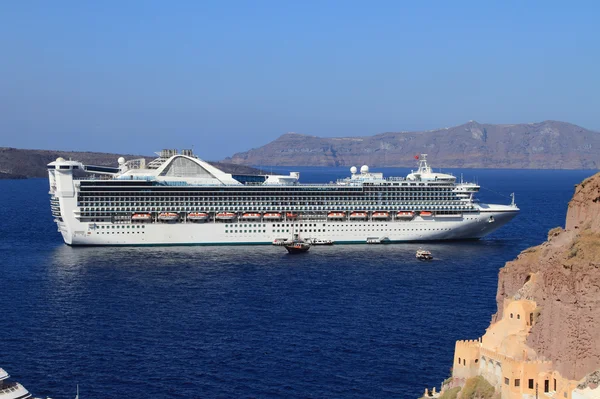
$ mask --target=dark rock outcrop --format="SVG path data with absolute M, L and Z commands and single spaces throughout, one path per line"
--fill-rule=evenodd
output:
M 346 166 L 367 164 L 371 166 L 414 166 L 413 156 L 422 153 L 428 154 L 436 167 L 486 168 L 590 169 L 600 168 L 600 134 L 569 123 L 549 121 L 539 123 L 506 125 L 482 124 L 472 121 L 455 127 L 419 132 L 384 133 L 373 136 L 333 138 L 325 138 L 294 133 L 285 134 L 267 145 L 234 155 L 226 160 L 235 164 L 285 166 Z
M 600 172 L 576 186 L 574 197 L 569 203 L 565 229 L 557 228 L 550 231 L 548 241 L 538 246 L 523 251 L 516 260 L 509 262 L 500 270 L 497 297 L 498 311 L 493 320 L 501 318 L 504 298 L 523 297 L 536 301 L 538 307 L 534 315 L 536 321 L 527 340 L 527 345 L 534 349 L 538 355 L 553 361 L 555 368 L 566 378 L 578 380 L 600 368 L 600 330 L 597 325 L 600 318 Z

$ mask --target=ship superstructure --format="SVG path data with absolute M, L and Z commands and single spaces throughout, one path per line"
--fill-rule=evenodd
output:
M 328 184 L 300 184 L 298 171 L 286 175 L 239 175 L 226 173 L 195 156 L 190 150 L 162 150 L 157 159 L 147 163 L 144 159 L 128 160 L 119 158 L 117 167 L 92 166 L 60 158 L 48 165 L 52 214 L 65 243 L 72 245 L 167 245 L 270 244 L 274 241 L 291 237 L 293 231 L 301 233 L 304 238 L 330 240 L 339 243 L 365 243 L 374 237 L 390 242 L 467 239 L 478 239 L 494 231 L 512 219 L 519 211 L 514 202 L 509 205 L 492 205 L 478 203 L 473 196 L 481 189 L 478 184 L 459 181 L 453 175 L 433 172 L 427 163 L 425 153 L 419 159 L 419 167 L 405 178 L 397 177 L 384 178 L 383 173 L 372 173 L 366 165 L 359 169 L 352 167 L 350 177 Z
M 0 368 L 0 399 L 25 399 L 32 398 L 32 396 L 25 387 L 19 383 L 15 381 L 11 381 L 8 373 L 4 369 Z

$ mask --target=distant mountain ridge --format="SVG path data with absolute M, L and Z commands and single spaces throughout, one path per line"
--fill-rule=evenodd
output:
M 565 122 L 553 121 L 525 124 L 483 124 L 471 121 L 463 125 L 429 131 L 385 133 L 372 136 L 356 137 L 326 138 L 294 133 L 288 133 L 261 147 L 235 154 L 224 160 L 235 164 L 281 166 L 345 166 L 360 165 L 396 167 L 414 166 L 414 155 L 427 153 L 434 167 L 564 169 L 598 169 L 600 165 L 600 133 Z
M 109 166 L 117 166 L 117 160 L 121 155 L 127 159 L 133 159 L 144 158 L 147 160 L 151 160 L 157 157 L 152 157 L 136 155 L 89 152 L 82 152 L 50 150 L 39 150 L 19 149 L 7 147 L 0 147 L 0 179 L 17 179 L 47 177 L 47 164 L 55 160 L 59 157 L 76 160 L 88 165 Z M 227 173 L 248 174 L 265 173 L 257 169 L 247 166 L 220 162 L 208 162 Z

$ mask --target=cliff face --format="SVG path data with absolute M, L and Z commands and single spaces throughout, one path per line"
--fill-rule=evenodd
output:
M 13 179 L 33 177 L 47 177 L 47 164 L 55 160 L 60 156 L 66 159 L 73 159 L 89 165 L 108 166 L 116 166 L 118 157 L 122 156 L 128 159 L 145 158 L 148 162 L 156 157 L 107 153 L 85 152 L 53 151 L 49 150 L 32 150 L 0 147 L 0 179 Z M 262 171 L 247 166 L 228 163 L 216 162 L 208 162 L 227 173 L 242 174 L 252 174 L 261 173 Z
M 549 121 L 539 123 L 506 125 L 482 124 L 472 121 L 459 126 L 428 131 L 387 133 L 362 137 L 325 138 L 293 133 L 286 134 L 264 146 L 234 155 L 225 161 L 247 165 L 302 166 L 358 166 L 365 164 L 372 166 L 414 166 L 413 156 L 426 152 L 438 167 L 457 167 L 567 169 L 594 169 L 600 167 L 600 134 L 569 123 Z
M 577 380 L 600 368 L 600 173 L 576 186 L 574 197 L 569 203 L 565 230 L 558 228 L 551 230 L 547 242 L 524 251 L 513 261 L 500 270 L 497 296 L 498 312 L 492 319 L 497 321 L 502 315 L 503 303 L 506 298 L 530 299 L 536 302 L 538 307 L 534 315 L 536 321 L 526 342 L 539 356 L 552 361 L 556 369 L 567 378 Z

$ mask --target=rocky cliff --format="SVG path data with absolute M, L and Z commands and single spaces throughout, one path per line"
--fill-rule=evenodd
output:
M 35 177 L 47 177 L 47 164 L 53 161 L 60 156 L 66 159 L 73 159 L 89 165 L 110 166 L 116 166 L 118 157 L 122 156 L 127 159 L 144 158 L 149 161 L 156 157 L 151 157 L 135 155 L 88 152 L 56 151 L 19 149 L 4 147 L 0 147 L 0 179 L 13 179 Z M 248 174 L 263 173 L 260 170 L 242 165 L 219 162 L 210 162 L 211 164 L 228 173 Z
M 502 315 L 504 298 L 529 299 L 534 300 L 538 306 L 534 314 L 536 321 L 527 340 L 527 345 L 536 351 L 537 355 L 552 361 L 556 369 L 567 378 L 577 380 L 600 368 L 600 179 L 600 172 L 576 186 L 575 193 L 569 204 L 565 229 L 557 228 L 551 230 L 545 243 L 522 252 L 515 261 L 509 262 L 500 271 L 497 295 L 498 311 L 492 321 L 498 320 Z
M 569 123 L 550 121 L 538 123 L 505 125 L 483 124 L 472 121 L 459 126 L 428 131 L 387 133 L 364 137 L 325 138 L 293 133 L 289 133 L 264 146 L 234 155 L 225 161 L 245 165 L 299 166 L 347 166 L 367 164 L 371 166 L 414 166 L 413 156 L 420 153 L 428 153 L 435 166 L 441 167 L 486 168 L 592 169 L 600 167 L 600 134 Z

